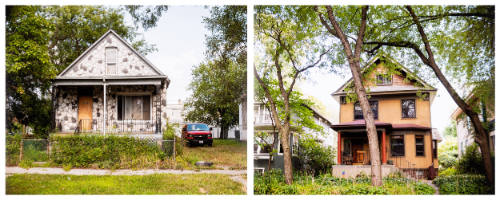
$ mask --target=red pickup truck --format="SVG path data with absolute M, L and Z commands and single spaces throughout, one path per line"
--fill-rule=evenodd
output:
M 208 146 L 212 146 L 213 142 L 211 130 L 213 128 L 209 128 L 207 124 L 199 123 L 190 123 L 183 126 L 182 131 L 182 136 L 183 138 L 189 146 L 198 144 L 202 145 L 207 144 Z

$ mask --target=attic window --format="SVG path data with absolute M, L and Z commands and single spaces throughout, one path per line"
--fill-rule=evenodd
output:
M 116 74 L 117 53 L 117 48 L 115 47 L 106 47 L 105 51 L 106 65 L 107 65 L 106 68 L 107 74 Z
M 392 75 L 384 74 L 385 75 L 380 74 L 378 75 L 377 76 L 377 85 L 391 85 L 392 83 Z

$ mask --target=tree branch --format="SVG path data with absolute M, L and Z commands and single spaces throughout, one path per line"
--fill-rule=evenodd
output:
M 271 108 L 272 116 L 273 117 L 275 122 L 280 122 L 280 123 L 276 123 L 277 128 L 281 130 L 281 120 L 279 120 L 279 116 L 277 112 L 276 106 L 274 100 L 273 100 L 270 92 L 268 87 L 267 86 L 263 81 L 258 73 L 254 65 L 254 74 L 260 86 L 263 88 L 265 95 L 269 102 Z

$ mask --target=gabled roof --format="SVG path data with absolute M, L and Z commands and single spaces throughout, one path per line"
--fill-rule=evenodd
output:
M 92 50 L 99 44 L 109 35 L 111 34 L 117 38 L 132 52 L 136 55 L 150 67 L 153 71 L 157 73 L 155 76 L 167 78 L 168 81 L 168 77 L 164 74 L 148 60 L 142 55 L 138 52 L 126 41 L 121 37 L 114 31 L 110 29 L 104 34 L 88 48 L 57 76 L 56 79 L 63 79 L 63 76 L 74 66 L 81 60 Z
M 412 86 L 379 86 L 370 88 L 370 93 L 385 92 L 398 92 L 412 91 L 421 90 L 432 91 L 436 91 L 436 88 L 435 88 L 417 76 L 414 76 L 417 82 L 423 85 L 423 88 Z M 375 56 L 361 69 L 361 74 L 365 73 L 368 68 L 374 63 L 378 61 L 382 57 L 394 64 L 395 64 L 399 67 L 401 71 L 407 74 L 415 74 L 389 56 L 384 53 L 380 53 Z M 345 94 L 344 89 L 353 81 L 352 77 L 347 81 L 339 88 L 334 92 L 330 95 L 335 96 Z

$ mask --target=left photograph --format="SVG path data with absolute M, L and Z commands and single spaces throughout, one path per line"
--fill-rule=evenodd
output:
M 247 19 L 246 6 L 6 6 L 6 177 L 6 194 L 246 194 L 247 141 L 246 130 Z

